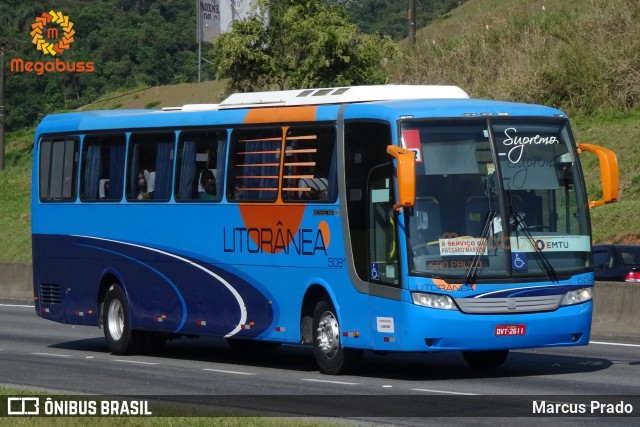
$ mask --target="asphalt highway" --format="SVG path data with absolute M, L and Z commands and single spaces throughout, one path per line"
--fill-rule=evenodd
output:
M 168 342 L 162 353 L 152 355 L 118 356 L 109 353 L 100 328 L 64 325 L 38 318 L 30 305 L 0 301 L 0 384 L 43 391 L 79 394 L 158 397 L 210 405 L 214 402 L 238 410 L 244 407 L 277 412 L 295 416 L 310 416 L 356 423 L 404 425 L 459 425 L 459 420 L 451 416 L 473 417 L 474 424 L 484 424 L 479 416 L 486 409 L 486 425 L 514 425 L 513 408 L 531 408 L 533 400 L 561 402 L 573 399 L 585 406 L 595 399 L 613 403 L 625 400 L 633 405 L 634 417 L 640 416 L 640 339 L 591 337 L 591 345 L 584 347 L 513 351 L 500 369 L 474 370 L 468 367 L 459 353 L 413 354 L 366 354 L 360 368 L 352 375 L 328 376 L 318 373 L 310 347 L 282 346 L 278 350 L 241 353 L 231 350 L 224 340 L 209 338 L 180 339 Z M 601 413 L 591 417 L 553 419 L 556 425 L 600 424 L 606 421 L 608 425 L 637 425 L 638 419 L 620 417 L 604 419 Z M 522 425 L 545 422 L 533 415 L 516 423 Z M 553 410 L 554 405 L 537 409 Z

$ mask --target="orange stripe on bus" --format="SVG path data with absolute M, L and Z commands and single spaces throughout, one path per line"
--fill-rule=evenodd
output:
M 304 106 L 302 107 L 284 107 L 262 108 L 257 108 L 249 110 L 244 121 L 246 123 L 264 123 L 289 122 L 316 121 L 316 112 L 317 106 Z
M 288 204 L 290 205 L 248 204 L 240 203 L 239 207 L 244 224 L 247 229 L 251 229 L 264 230 L 269 230 L 274 239 L 278 232 L 278 229 L 282 229 L 281 233 L 285 236 L 297 234 L 307 205 Z M 270 244 L 266 244 L 257 239 L 256 233 L 249 233 L 248 235 L 261 250 L 268 253 L 277 253 L 282 251 L 284 247 L 274 247 Z

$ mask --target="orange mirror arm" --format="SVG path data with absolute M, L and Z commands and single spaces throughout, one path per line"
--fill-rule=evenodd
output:
M 619 171 L 617 158 L 614 152 L 605 148 L 590 144 L 578 144 L 578 152 L 586 151 L 595 154 L 599 160 L 602 185 L 603 199 L 593 201 L 589 200 L 589 208 L 615 202 L 618 200 L 619 192 Z
M 415 202 L 416 184 L 416 161 L 414 152 L 397 146 L 389 145 L 387 148 L 387 153 L 394 157 L 397 162 L 398 201 L 392 208 L 398 210 L 402 207 L 409 207 L 414 206 Z

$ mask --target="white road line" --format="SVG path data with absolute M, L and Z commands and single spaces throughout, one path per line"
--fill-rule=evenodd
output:
M 115 359 L 114 362 L 129 363 L 133 364 L 150 365 L 159 365 L 159 363 L 153 362 L 136 361 L 132 360 Z
M 61 357 L 71 357 L 71 355 L 63 354 L 42 353 L 29 353 L 32 355 L 42 356 Z
M 455 392 L 439 390 L 426 389 L 422 389 L 418 388 L 419 389 L 410 389 L 413 391 L 423 392 L 438 393 L 444 394 L 461 395 L 478 395 L 480 394 L 470 393 Z
M 591 341 L 588 343 L 592 344 L 605 345 L 617 346 L 632 347 L 640 347 L 640 345 L 638 344 L 617 343 L 609 342 L 603 342 Z
M 32 309 L 36 307 L 32 305 L 27 305 L 9 304 L 0 304 L 0 307 L 13 307 L 26 308 L 30 308 Z
M 360 383 L 347 382 L 341 381 L 324 380 L 314 379 L 301 379 L 301 381 L 314 382 L 322 383 L 326 383 L 342 385 L 360 385 Z
M 213 369 L 209 369 L 207 368 L 202 370 L 207 371 L 213 372 L 230 374 L 239 375 L 257 375 L 254 373 L 245 372 L 233 371 L 225 370 Z

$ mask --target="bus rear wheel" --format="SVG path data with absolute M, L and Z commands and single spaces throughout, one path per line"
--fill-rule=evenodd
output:
M 313 344 L 315 359 L 322 373 L 332 375 L 337 375 L 347 373 L 362 358 L 362 350 L 346 349 L 341 346 L 340 337 L 341 336 L 340 327 L 337 318 L 335 309 L 330 301 L 323 299 L 317 303 L 314 311 L 313 320 Z
M 102 317 L 104 333 L 109 350 L 114 354 L 119 355 L 131 354 L 140 352 L 145 342 L 142 333 L 131 330 L 127 299 L 120 285 L 112 284 L 105 296 Z
M 462 354 L 468 365 L 474 368 L 495 368 L 501 366 L 505 361 L 509 353 L 509 350 L 495 350 L 491 351 L 463 351 Z

